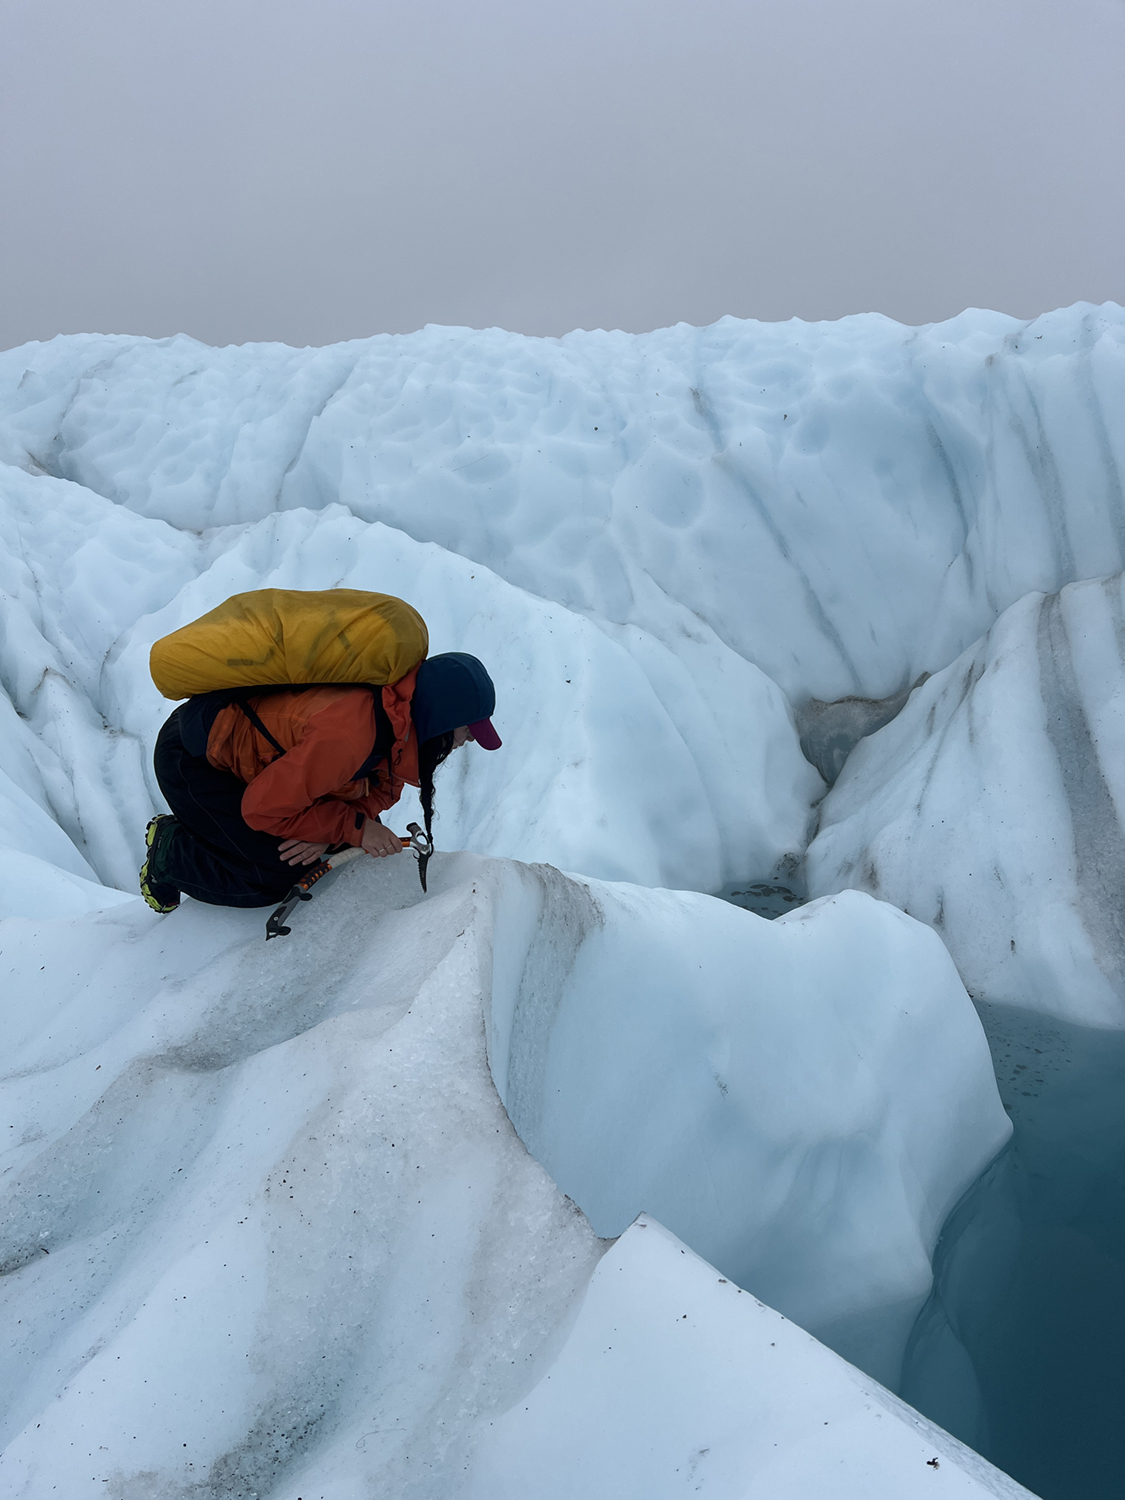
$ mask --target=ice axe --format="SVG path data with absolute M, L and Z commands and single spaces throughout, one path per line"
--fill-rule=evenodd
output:
M 266 939 L 288 935 L 292 929 L 284 924 L 299 902 L 312 900 L 312 888 L 326 876 L 339 870 L 365 853 L 361 847 L 349 847 L 314 865 L 297 881 L 281 904 L 273 912 L 266 923 Z M 429 859 L 433 852 L 432 841 L 417 823 L 407 824 L 409 837 L 398 836 L 403 849 L 412 848 L 418 857 L 419 875 L 423 891 L 426 891 L 426 871 Z

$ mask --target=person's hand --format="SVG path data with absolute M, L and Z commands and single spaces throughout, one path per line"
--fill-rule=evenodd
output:
M 403 849 L 399 837 L 379 822 L 369 818 L 365 823 L 360 846 L 372 856 L 379 857 L 400 853 Z
M 290 865 L 312 865 L 323 858 L 329 846 L 327 843 L 311 843 L 297 839 L 288 839 L 281 842 L 279 848 L 280 857 Z

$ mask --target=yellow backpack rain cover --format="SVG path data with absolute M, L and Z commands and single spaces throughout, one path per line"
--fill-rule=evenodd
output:
M 429 636 L 423 619 L 410 605 L 393 596 L 348 589 L 313 591 L 262 589 L 235 595 L 209 613 L 154 643 L 150 655 L 150 671 L 157 688 L 166 698 L 176 700 L 216 690 L 280 684 L 345 683 L 391 684 L 398 681 L 426 657 Z

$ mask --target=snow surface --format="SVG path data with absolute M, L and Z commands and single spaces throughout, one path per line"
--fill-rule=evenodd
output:
M 642 892 L 468 855 L 436 856 L 424 900 L 409 857 L 354 867 L 302 913 L 291 941 L 264 943 L 263 914 L 186 906 L 162 920 L 137 903 L 71 920 L 4 923 L 5 1031 L 6 1198 L 0 1286 L 13 1343 L 2 1366 L 0 1492 L 26 1500 L 47 1496 L 413 1495 L 482 1494 L 511 1465 L 550 1460 L 520 1414 L 557 1375 L 586 1392 L 581 1402 L 552 1396 L 546 1417 L 563 1449 L 592 1441 L 617 1455 L 599 1482 L 570 1492 L 620 1495 L 614 1475 L 636 1445 L 656 1496 L 685 1492 L 684 1461 L 719 1439 L 719 1494 L 742 1494 L 743 1464 L 806 1495 L 837 1469 L 893 1487 L 932 1480 L 922 1460 L 953 1448 L 803 1333 L 784 1356 L 793 1386 L 776 1387 L 758 1320 L 740 1333 L 730 1308 L 707 1300 L 718 1274 L 692 1258 L 671 1269 L 624 1251 L 573 1319 L 605 1248 L 579 1207 L 618 1233 L 635 1213 L 637 1172 L 671 1216 L 693 1202 L 699 1233 L 746 1266 L 782 1253 L 807 1269 L 776 1290 L 803 1312 L 847 1310 L 886 1342 L 886 1301 L 926 1293 L 929 1254 L 942 1214 L 1007 1136 L 978 1022 L 935 938 L 924 927 L 863 896 L 821 903 L 772 924 L 707 897 Z M 590 1171 L 564 1195 L 519 1141 L 491 1084 L 481 1007 L 496 1051 L 507 1005 L 507 1077 L 532 1109 L 537 1062 L 511 998 L 547 1005 L 570 1054 L 547 1057 L 541 1089 L 605 1062 L 606 1032 L 580 1040 L 600 1000 L 621 1007 L 610 1023 L 622 1048 L 620 1099 L 593 1098 L 591 1128 L 607 1128 L 602 1150 L 633 1158 L 623 1174 Z M 618 1400 L 648 1410 L 621 1442 L 615 1411 L 592 1402 L 606 1324 L 623 1317 L 640 1337 L 654 1295 L 695 1319 L 686 1365 L 682 1338 L 662 1349 L 667 1377 L 618 1388 Z M 683 942 L 675 908 L 717 947 L 702 985 L 687 990 L 673 978 Z M 1013 1493 L 960 1457 L 943 1480 L 951 1493 Z M 655 1380 L 665 1406 L 690 1396 L 673 1431 L 644 1394 Z M 841 1438 L 809 1449 L 800 1434 L 821 1423 L 844 1424 Z M 650 967 L 637 980 L 621 973 L 642 940 Z M 858 1052 L 845 1074 L 827 1067 L 831 1045 Z M 535 890 L 549 890 L 555 905 L 528 927 Z M 670 1063 L 686 1047 L 699 1059 L 680 1083 Z M 567 918 L 578 907 L 591 916 L 584 940 Z M 746 1429 L 729 1415 L 744 1401 L 756 1415 Z M 755 1450 L 782 1444 L 765 1468 Z

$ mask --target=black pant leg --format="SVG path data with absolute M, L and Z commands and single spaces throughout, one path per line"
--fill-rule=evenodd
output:
M 189 754 L 182 743 L 177 708 L 160 731 L 154 754 L 154 767 L 158 783 L 179 825 L 162 864 L 161 876 L 184 893 L 205 903 L 235 907 L 255 907 L 279 902 L 294 884 L 298 873 L 279 857 L 279 838 L 250 828 L 241 815 L 241 803 L 246 787 L 238 778 L 213 766 L 205 758 Z

